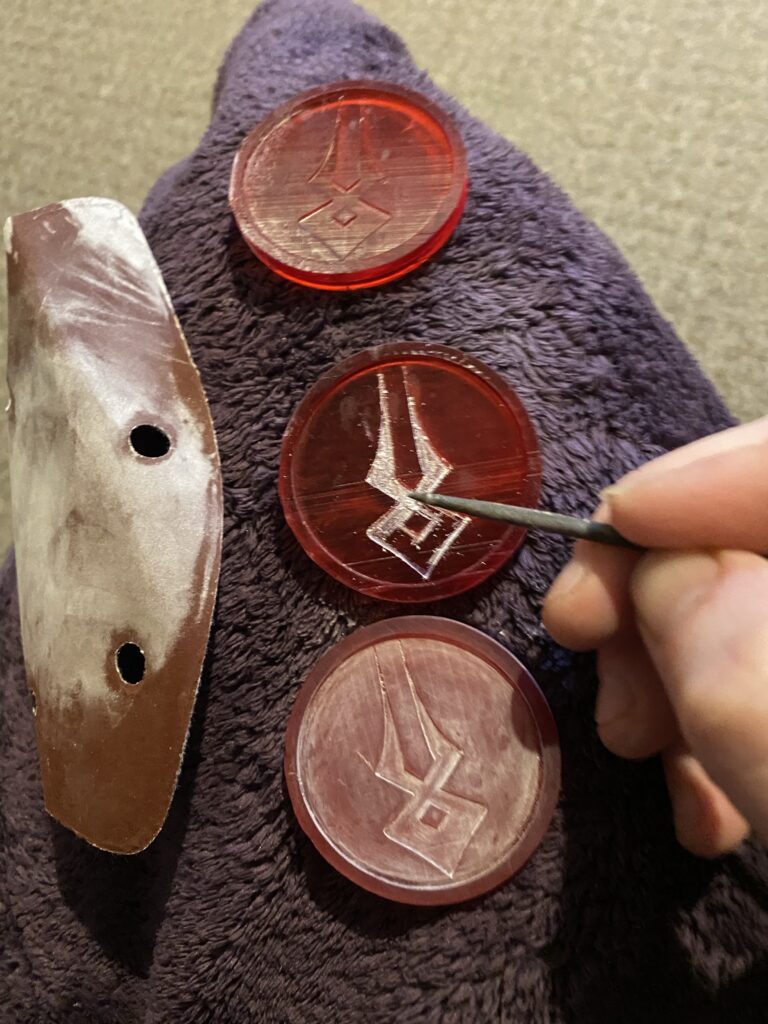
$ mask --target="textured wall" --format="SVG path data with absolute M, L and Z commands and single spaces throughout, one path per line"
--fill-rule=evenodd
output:
M 658 304 L 712 375 L 736 413 L 748 419 L 765 412 L 768 377 L 768 305 L 764 299 L 768 261 L 768 45 L 768 0 L 675 0 L 585 2 L 581 0 L 418 0 L 366 0 L 366 5 L 402 35 L 418 61 L 480 117 L 528 151 L 620 245 Z M 1 215 L 16 212 L 56 199 L 88 194 L 114 196 L 136 210 L 157 174 L 193 147 L 206 124 L 214 73 L 228 41 L 251 10 L 251 0 L 130 0 L 11 0 L 4 13 L 4 58 L 0 68 Z M 0 506 L 0 548 L 5 540 L 4 513 Z

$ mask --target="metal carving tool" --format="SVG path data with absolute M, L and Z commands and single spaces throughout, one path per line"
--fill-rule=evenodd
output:
M 536 529 L 569 537 L 642 551 L 647 549 L 633 543 L 608 524 L 563 514 L 487 501 L 468 499 L 434 493 L 409 492 L 409 496 L 420 503 L 476 517 L 497 520 L 532 529 Z

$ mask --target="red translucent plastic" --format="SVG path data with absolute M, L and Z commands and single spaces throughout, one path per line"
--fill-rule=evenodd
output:
M 445 243 L 461 216 L 467 193 L 466 159 L 461 138 L 447 115 L 424 96 L 388 83 L 367 81 L 335 83 L 301 94 L 277 109 L 246 137 L 235 159 L 230 186 L 230 203 L 241 231 L 252 250 L 274 271 L 300 284 L 334 290 L 361 288 L 387 282 L 417 267 Z
M 526 862 L 547 830 L 556 805 L 560 783 L 560 754 L 556 727 L 545 699 L 525 667 L 499 644 L 471 627 L 446 619 L 416 616 L 390 619 L 356 631 L 325 654 L 314 667 L 296 699 L 286 734 L 285 772 L 289 794 L 300 825 L 324 857 L 344 875 L 371 892 L 401 902 L 424 905 L 449 904 L 473 898 L 500 885 Z
M 308 555 L 339 581 L 374 598 L 415 603 L 443 598 L 470 589 L 498 570 L 522 542 L 524 529 L 425 507 L 407 496 L 408 490 L 436 492 L 535 507 L 540 487 L 540 460 L 536 437 L 521 402 L 504 380 L 476 359 L 447 347 L 417 343 L 385 346 L 360 353 L 334 367 L 314 385 L 296 409 L 283 439 L 279 488 L 287 521 Z

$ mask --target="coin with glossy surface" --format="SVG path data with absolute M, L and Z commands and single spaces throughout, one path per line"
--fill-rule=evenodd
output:
M 467 194 L 467 170 L 463 143 L 449 116 L 421 94 L 386 82 L 350 81 L 324 86 L 299 95 L 277 109 L 246 137 L 235 159 L 230 184 L 230 204 L 244 238 L 256 255 L 277 273 L 303 285 L 334 290 L 367 287 L 397 278 L 423 263 L 446 242 L 460 218 Z
M 409 497 L 409 491 L 436 491 L 461 496 L 535 507 L 540 487 L 540 461 L 536 435 L 520 400 L 504 379 L 478 360 L 448 347 L 418 343 L 385 346 L 363 352 L 335 366 L 317 382 L 298 406 L 284 435 L 280 472 L 280 492 L 287 521 L 306 552 L 334 578 L 370 596 L 390 601 L 415 602 L 434 600 L 462 592 L 486 579 L 506 562 L 520 544 L 526 531 L 506 524 L 424 506 Z
M 500 885 L 525 863 L 546 833 L 556 804 L 560 777 L 560 754 L 555 724 L 545 698 L 524 666 L 498 643 L 473 628 L 451 620 L 417 616 L 390 619 L 356 631 L 324 655 L 310 673 L 295 702 L 287 730 L 285 764 L 288 789 L 298 822 L 320 852 L 337 870 L 367 890 L 396 901 L 424 905 L 447 904 L 474 898 Z

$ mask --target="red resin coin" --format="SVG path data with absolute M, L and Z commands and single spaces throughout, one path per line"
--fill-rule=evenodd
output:
M 535 507 L 540 486 L 540 459 L 535 434 L 521 402 L 504 380 L 479 361 L 448 347 L 416 343 L 390 345 L 362 352 L 335 366 L 317 382 L 297 407 L 283 439 L 279 486 L 286 519 L 306 552 L 337 580 L 370 596 L 391 601 L 418 602 L 443 598 L 469 589 L 499 569 L 520 544 L 526 531 L 506 524 L 427 507 L 408 497 L 408 491 L 428 491 Z
M 300 284 L 327 289 L 351 289 L 380 284 L 407 273 L 425 261 L 445 243 L 461 216 L 467 193 L 467 169 L 463 143 L 453 123 L 441 109 L 420 94 L 380 81 L 352 81 L 332 84 L 300 94 L 278 108 L 246 137 L 235 159 L 230 184 L 230 204 L 242 234 L 252 250 L 274 271 Z
M 390 619 L 359 630 L 335 646 L 318 661 L 300 691 L 289 720 L 286 739 L 285 770 L 289 794 L 300 825 L 323 856 L 346 877 L 374 893 L 401 902 L 425 905 L 454 903 L 476 897 L 502 884 L 525 863 L 546 833 L 556 805 L 560 782 L 560 755 L 556 727 L 545 698 L 524 666 L 499 644 L 473 628 L 447 619 L 417 616 Z

